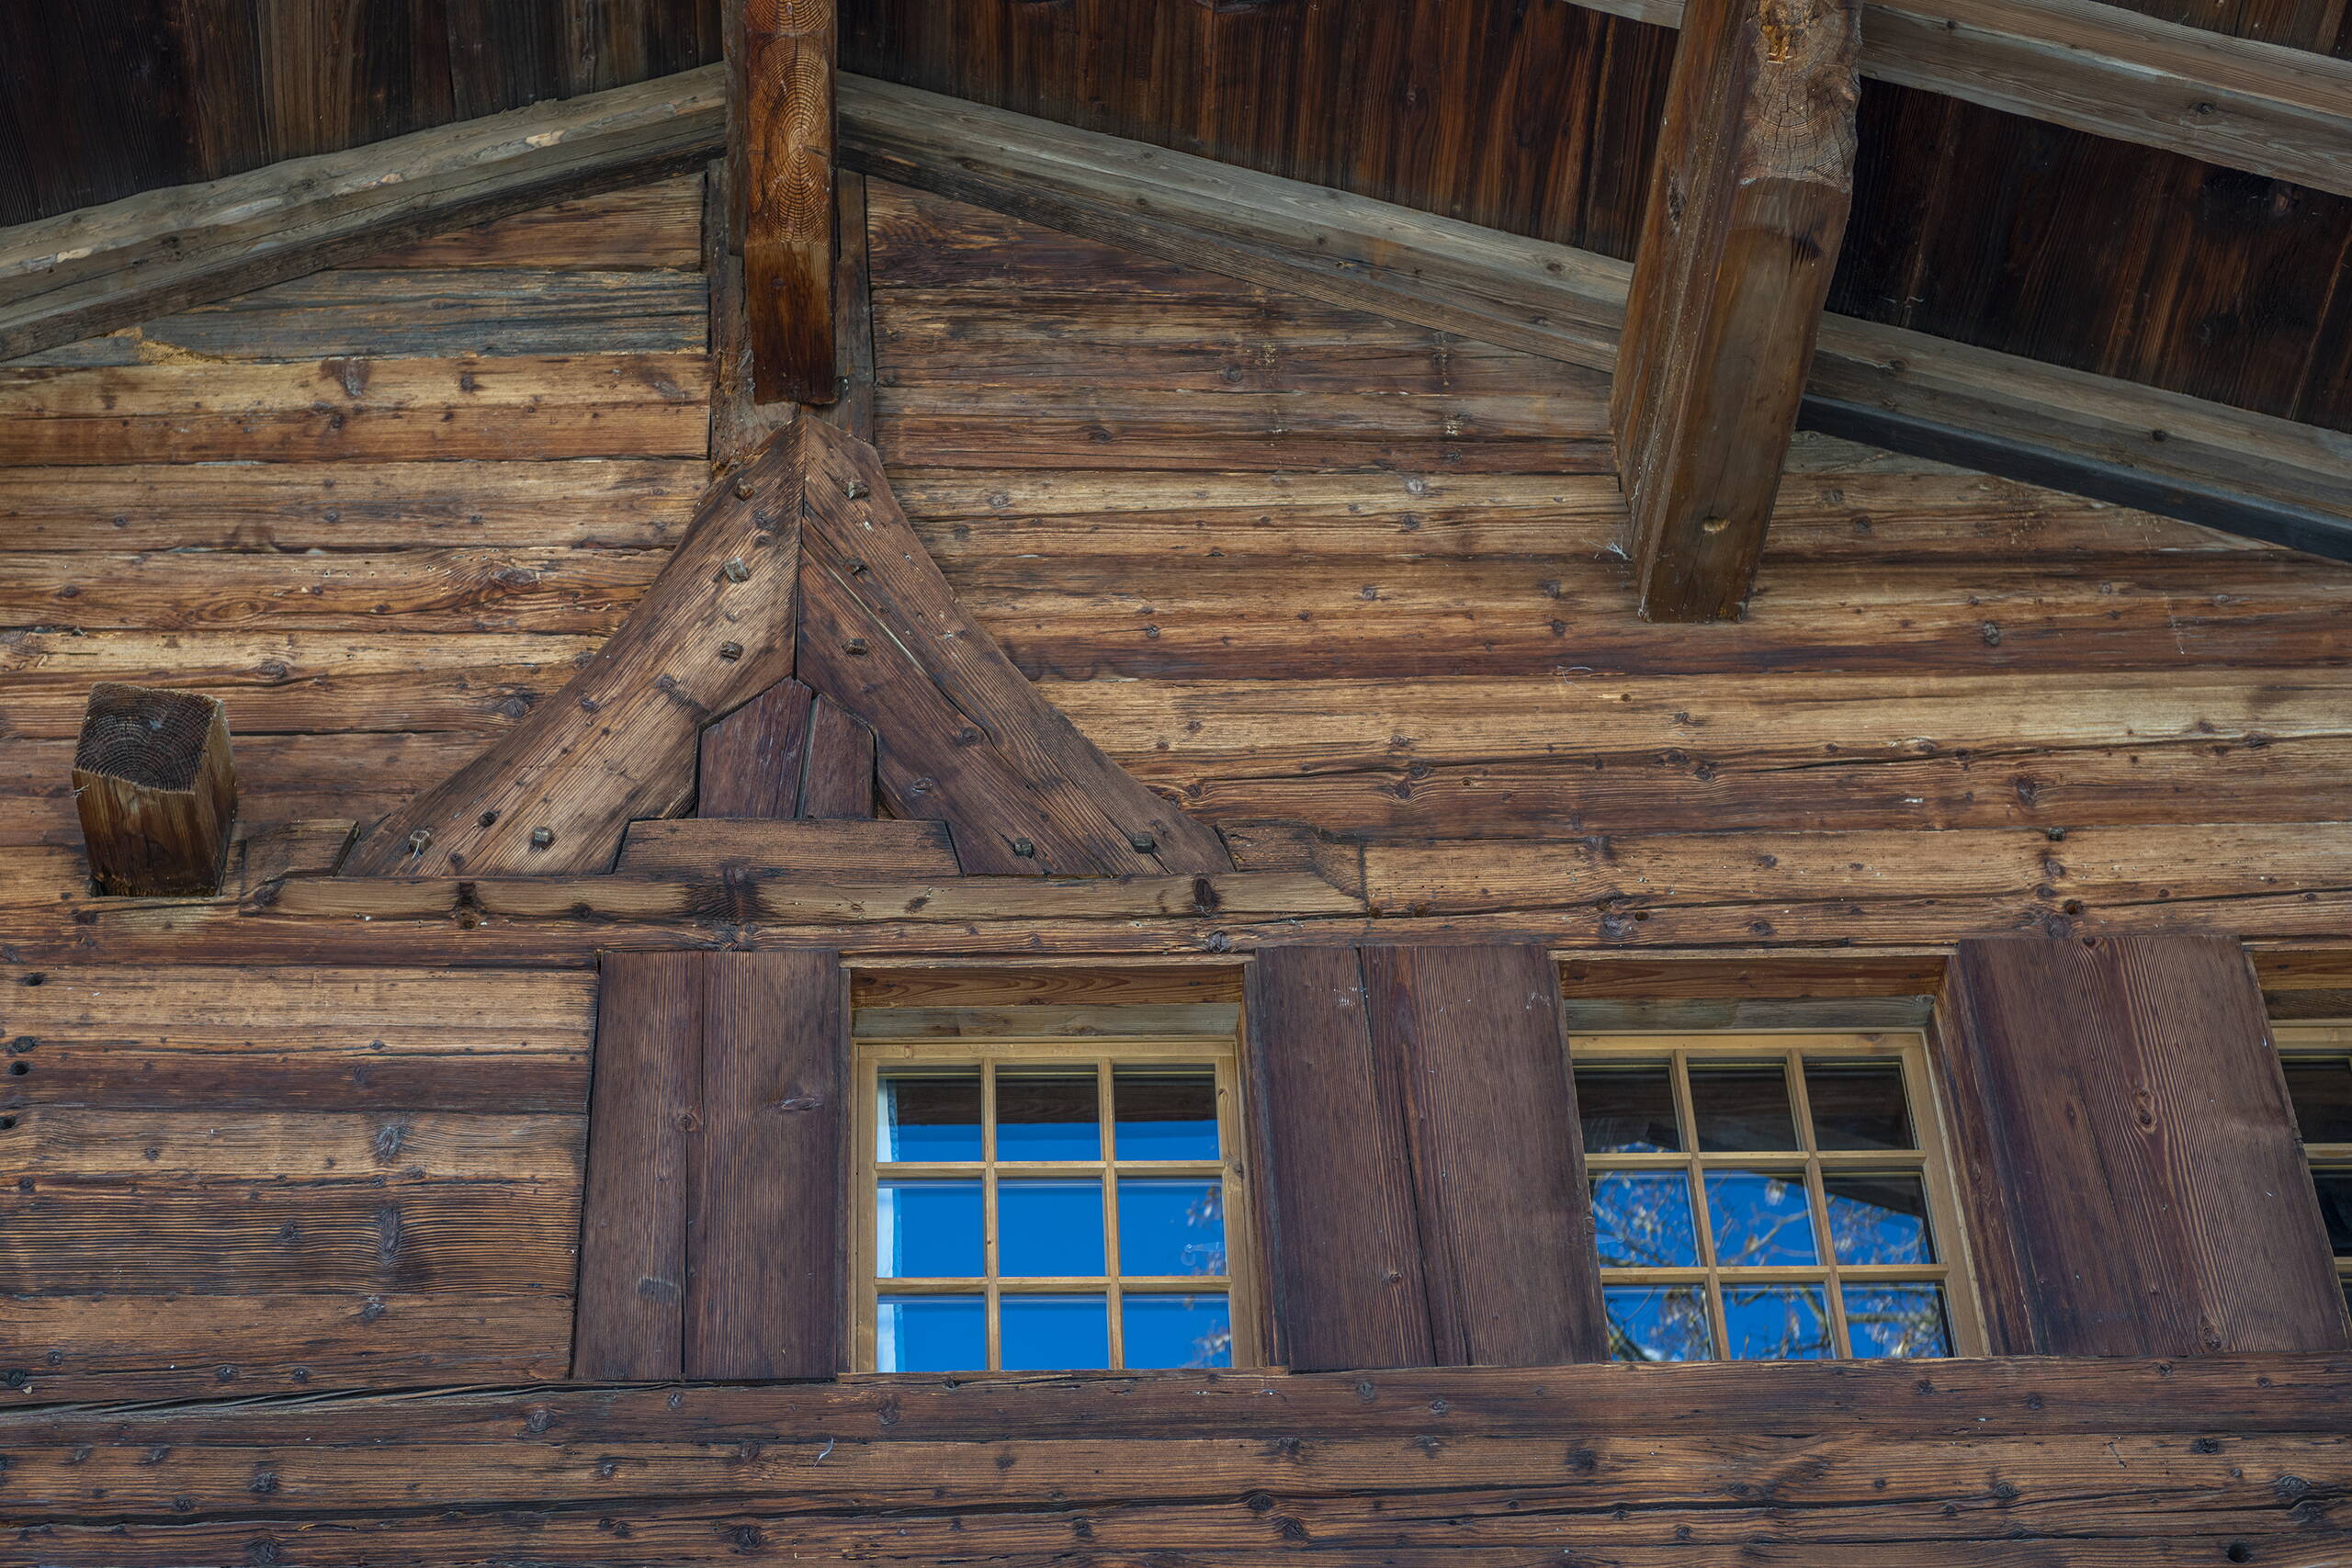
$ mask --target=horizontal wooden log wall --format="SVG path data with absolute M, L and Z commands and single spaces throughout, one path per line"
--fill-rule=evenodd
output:
M 1352 313 L 877 185 L 871 202 L 881 442 L 894 490 L 968 612 L 1112 759 L 1211 822 L 1306 821 L 1384 918 L 1598 948 L 1831 942 L 1899 945 L 2060 921 L 2105 930 L 2204 923 L 2268 941 L 2340 940 L 2352 863 L 2339 780 L 2351 763 L 2345 570 L 2026 486 L 1806 436 L 1782 487 L 1760 592 L 1747 621 L 1660 639 L 1633 617 L 1626 569 L 1604 553 L 1623 525 L 1599 375 Z M 0 561 L 0 890 L 12 953 L 31 962 L 99 953 L 587 964 L 600 943 L 691 942 L 752 919 L 760 940 L 986 953 L 1040 931 L 1093 952 L 1249 946 L 1267 911 L 1177 899 L 1184 919 L 1137 926 L 1132 898 L 1002 925 L 872 904 L 846 937 L 789 904 L 730 917 L 727 899 L 632 899 L 586 923 L 484 911 L 452 884 L 390 920 L 74 907 L 83 871 L 68 773 L 89 686 L 108 679 L 195 690 L 228 702 L 248 823 L 378 816 L 452 772 L 565 682 L 650 583 L 707 479 L 697 182 L 689 178 L 548 209 L 43 355 L 47 364 L 0 370 L 0 516 L 13 547 Z
M 2276 1355 L 2181 1362 L 1962 1361 L 1918 1367 L 1796 1364 L 1143 1377 L 862 1381 L 840 1385 L 604 1388 L 433 1394 L 300 1404 L 0 1416 L 16 1540 L 57 1568 L 274 1563 L 385 1568 L 463 1562 L 675 1562 L 1099 1559 L 1250 1563 L 1319 1558 L 1495 1568 L 1533 1561 L 1681 1565 L 1763 1557 L 1838 1568 L 1984 1568 L 2027 1562 L 2056 1568 L 2331 1562 L 2342 1549 L 2348 1362 L 2342 1356 Z

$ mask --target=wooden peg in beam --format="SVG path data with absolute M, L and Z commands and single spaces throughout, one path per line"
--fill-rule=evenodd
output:
M 94 883 L 102 895 L 205 897 L 219 893 L 237 807 L 236 779 L 223 704 L 198 694 L 109 682 L 93 687 L 75 753 L 73 782 Z
M 1858 0 L 1688 0 L 1626 313 L 1611 407 L 1621 479 L 1630 504 L 1633 556 L 1645 618 L 1682 622 L 1737 618 L 1752 587 L 1850 204 L 1857 95 Z
M 742 102 L 736 123 L 742 140 L 740 225 L 754 395 L 757 400 L 831 404 L 838 395 L 833 301 L 836 223 L 834 179 L 836 20 L 834 0 L 741 0 L 741 26 L 734 39 Z

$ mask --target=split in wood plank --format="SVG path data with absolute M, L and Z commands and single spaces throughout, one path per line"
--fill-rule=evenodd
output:
M 1854 0 L 1687 0 L 1611 398 L 1620 473 L 1630 503 L 1631 548 L 1642 615 L 1658 621 L 1732 620 L 1743 613 L 1764 544 L 1850 205 L 1855 141 L 1857 9 Z

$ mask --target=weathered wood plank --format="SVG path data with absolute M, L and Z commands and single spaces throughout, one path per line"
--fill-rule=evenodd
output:
M 1797 416 L 1851 200 L 1859 0 L 1690 0 L 1677 50 L 1612 389 L 1611 414 L 1643 616 L 1682 623 L 1736 618 L 1747 604 Z
M 2253 970 L 2237 942 L 2221 935 L 1962 941 L 1948 969 L 1936 1032 L 1959 1136 L 1983 1292 L 1996 1344 L 2059 1355 L 2162 1354 L 2182 1356 L 2267 1349 L 2339 1349 L 2352 1345 L 2352 1332 Z
M 303 1393 L 334 1388 L 421 1386 L 438 1381 L 488 1384 L 558 1379 L 567 1373 L 571 1310 L 567 1295 L 555 1289 L 509 1296 L 443 1292 L 368 1291 L 345 1294 L 245 1292 L 218 1295 L 17 1296 L 7 1300 L 12 1353 L 0 1371 L 0 1407 L 45 1403 Z
M 697 817 L 708 818 L 789 818 L 798 816 L 802 782 L 807 770 L 809 720 L 814 695 L 805 684 L 788 676 L 774 683 L 732 712 L 703 727 L 697 741 Z M 625 857 L 638 829 L 653 824 L 632 824 L 630 840 L 625 840 Z
M 862 820 L 873 818 L 876 810 L 877 740 L 867 723 L 846 711 L 830 696 L 819 695 L 812 709 L 807 766 L 802 781 L 798 815 L 807 819 Z
M 473 871 L 583 872 L 609 867 L 628 820 L 678 814 L 693 797 L 699 726 L 790 673 L 799 538 L 788 522 L 800 506 L 801 461 L 791 435 L 774 444 L 738 477 L 712 487 L 689 534 L 628 623 L 552 702 L 542 704 L 463 770 L 381 822 L 354 848 L 345 869 L 352 876 L 429 874 L 463 865 Z
M 696 953 L 615 952 L 600 964 L 596 1062 L 582 1213 L 571 1371 L 574 1377 L 652 1380 L 684 1376 L 694 1154 L 691 1126 L 702 1113 L 704 958 Z
M 13 229 L 0 247 L 0 358 L 10 358 L 127 323 L 298 276 L 413 239 L 686 167 L 707 156 L 723 132 L 724 84 L 720 68 L 711 68 L 530 107 L 340 152 L 288 161 L 206 184 L 154 191 Z
M 915 820 L 695 818 L 631 823 L 616 870 L 624 873 L 707 874 L 728 864 L 846 882 L 910 880 L 960 875 L 945 823 Z
M 745 181 L 737 199 L 754 397 L 761 402 L 831 403 L 837 396 L 834 333 L 834 60 L 837 27 L 833 0 L 739 0 L 736 73 L 743 106 L 729 133 L 741 132 L 742 151 L 735 156 Z
M 1213 832 L 1148 792 L 1087 743 L 966 616 L 896 505 L 875 450 L 830 427 L 807 421 L 804 565 L 798 668 L 803 677 L 876 730 L 881 788 L 899 815 L 950 821 L 964 868 L 975 874 L 1216 873 L 1232 863 Z
M 658 548 L 682 533 L 708 479 L 706 466 L 695 460 L 621 458 L 567 462 L 560 468 L 537 462 L 288 463 L 0 468 L 0 518 L 23 566 L 32 551 L 121 552 L 188 549 L 292 552 L 318 548 L 344 552 L 438 546 L 549 550 L 588 546 L 622 550 Z
M 469 227 L 456 228 L 360 258 L 356 265 L 370 267 L 533 267 L 601 270 L 700 268 L 700 173 L 692 172 L 603 192 L 567 198 Z
M 1103 968 L 1075 964 L 1024 965 L 1015 968 L 969 968 L 952 966 L 860 967 L 853 976 L 853 1000 L 857 1010 L 1071 1006 L 1121 1009 L 1238 1003 L 1241 998 L 1241 970 L 1238 964 L 1207 967 L 1151 964 Z
M 695 271 L 373 268 L 329 270 L 22 357 L 14 365 L 74 367 L 207 362 L 274 363 L 356 356 L 384 358 L 684 353 L 701 351 L 706 338 L 707 289 Z
M 349 358 L 303 365 L 141 366 L 118 367 L 0 369 L 0 466 L 277 461 L 684 457 L 704 450 L 705 355 L 676 354 L 444 361 Z

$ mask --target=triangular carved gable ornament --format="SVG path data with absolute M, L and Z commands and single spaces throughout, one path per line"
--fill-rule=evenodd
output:
M 466 766 L 360 836 L 338 871 L 343 877 L 582 875 L 612 870 L 634 823 L 678 817 L 696 801 L 698 756 L 712 803 L 751 817 L 860 818 L 866 776 L 897 818 L 943 824 L 963 875 L 1213 876 L 1235 870 L 1219 835 L 1142 785 L 1083 737 L 963 611 L 891 493 L 878 454 L 864 440 L 805 416 L 773 436 L 749 463 L 712 485 L 682 542 L 639 604 L 585 668 Z M 905 833 L 877 822 L 876 851 L 889 860 Z M 675 831 L 662 837 L 669 855 L 683 852 Z

